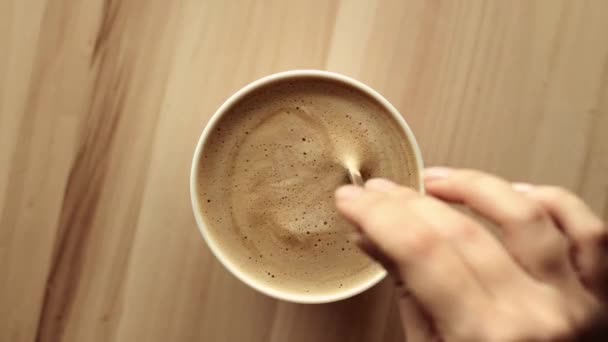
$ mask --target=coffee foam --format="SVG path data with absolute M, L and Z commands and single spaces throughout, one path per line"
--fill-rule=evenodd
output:
M 333 193 L 338 186 L 348 182 L 346 166 L 359 168 L 364 178 L 386 177 L 403 184 L 416 184 L 417 177 L 412 148 L 400 126 L 380 104 L 361 92 L 338 82 L 319 79 L 303 79 L 295 81 L 279 81 L 254 91 L 232 107 L 215 125 L 202 154 L 197 187 L 202 212 L 211 238 L 225 251 L 229 259 L 251 276 L 273 287 L 296 293 L 331 294 L 363 281 L 380 272 L 380 268 L 354 246 L 347 234 L 353 228 L 337 214 L 333 200 Z

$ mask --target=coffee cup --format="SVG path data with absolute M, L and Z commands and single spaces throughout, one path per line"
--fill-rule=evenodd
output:
M 213 254 L 228 271 L 255 290 L 278 299 L 300 303 L 323 303 L 337 301 L 357 295 L 381 281 L 388 273 L 378 265 L 366 266 L 365 270 L 340 282 L 339 264 L 351 258 L 362 264 L 364 259 L 352 253 L 362 253 L 349 245 L 343 236 L 345 224 L 337 220 L 331 221 L 338 231 L 330 231 L 327 220 L 318 220 L 321 214 L 331 209 L 332 198 L 322 200 L 323 206 L 317 206 L 314 198 L 301 198 L 303 191 L 291 192 L 288 187 L 307 177 L 310 181 L 307 186 L 321 187 L 330 184 L 322 194 L 333 193 L 340 180 L 333 163 L 340 163 L 339 158 L 328 157 L 327 146 L 332 144 L 332 151 L 354 149 L 344 155 L 356 155 L 358 139 L 369 142 L 359 149 L 382 160 L 381 146 L 376 146 L 378 141 L 353 135 L 341 137 L 339 130 L 353 122 L 351 130 L 367 132 L 377 126 L 375 136 L 382 138 L 385 134 L 380 130 L 387 126 L 387 135 L 404 141 L 391 150 L 405 149 L 403 163 L 407 165 L 409 186 L 423 192 L 421 153 L 413 133 L 397 109 L 376 91 L 359 81 L 337 73 L 317 70 L 292 70 L 267 76 L 250 83 L 229 97 L 211 117 L 197 143 L 192 162 L 190 184 L 191 199 L 194 215 L 201 234 Z M 386 113 L 388 118 L 376 126 L 365 118 L 365 108 Z M 315 108 L 337 108 L 330 114 L 324 113 L 316 123 Z M 339 134 L 318 135 L 315 129 L 324 132 L 327 125 Z M 382 173 L 365 175 L 365 164 L 355 162 L 365 176 L 390 176 Z M 314 166 L 285 165 L 298 155 L 296 162 L 307 163 Z M 285 207 L 277 205 L 295 196 L 299 199 Z M 261 191 L 254 191 L 253 184 L 266 182 Z M 269 114 L 262 117 L 264 103 L 268 103 Z M 297 217 L 291 212 L 297 209 L 305 213 Z M 337 100 L 327 104 L 327 96 L 334 96 Z M 327 261 L 330 266 L 325 267 L 323 255 L 329 255 Z M 395 165 L 388 165 L 385 170 L 395 170 Z M 355 102 L 356 106 L 347 107 L 348 101 Z M 306 266 L 315 264 L 315 268 L 307 271 Z M 273 140 L 275 135 L 287 142 Z M 274 196 L 267 204 L 265 196 Z M 346 253 L 340 258 L 335 251 Z M 307 210 L 316 212 L 311 218 Z M 280 101 L 291 96 L 290 102 Z M 337 111 L 343 121 L 337 121 Z

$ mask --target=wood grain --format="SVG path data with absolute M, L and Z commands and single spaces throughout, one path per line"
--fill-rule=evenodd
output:
M 364 81 L 384 94 L 404 115 L 418 137 L 426 163 L 481 168 L 512 179 L 563 185 L 579 193 L 606 220 L 608 213 L 608 2 L 600 0 L 492 1 L 390 1 L 344 0 L 340 1 L 60 0 L 5 0 L 0 2 L 0 342 L 60 341 L 402 341 L 390 284 L 383 284 L 353 299 L 326 305 L 301 305 L 279 302 L 259 294 L 237 281 L 210 255 L 196 228 L 189 203 L 188 176 L 192 151 L 205 122 L 224 99 L 244 84 L 269 73 L 296 68 L 316 68 L 341 72 Z

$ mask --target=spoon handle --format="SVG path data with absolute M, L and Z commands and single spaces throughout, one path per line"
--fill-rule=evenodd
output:
M 359 186 L 363 186 L 364 184 L 360 171 L 356 169 L 350 169 L 349 167 L 348 171 L 348 175 L 350 180 L 352 184 Z

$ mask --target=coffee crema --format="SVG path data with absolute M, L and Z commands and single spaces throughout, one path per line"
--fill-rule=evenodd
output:
M 418 177 L 413 149 L 401 126 L 381 104 L 361 91 L 341 82 L 313 77 L 304 77 L 300 79 L 278 80 L 254 91 L 238 101 L 213 126 L 199 160 L 196 189 L 203 218 L 208 230 L 208 235 L 225 253 L 229 260 L 251 277 L 274 288 L 293 293 L 321 295 L 333 294 L 350 288 L 381 272 L 380 267 L 360 251 L 347 236 L 353 228 L 336 212 L 333 195 L 336 188 L 348 182 L 346 164 L 359 168 L 364 178 L 385 177 L 405 185 L 416 186 Z

